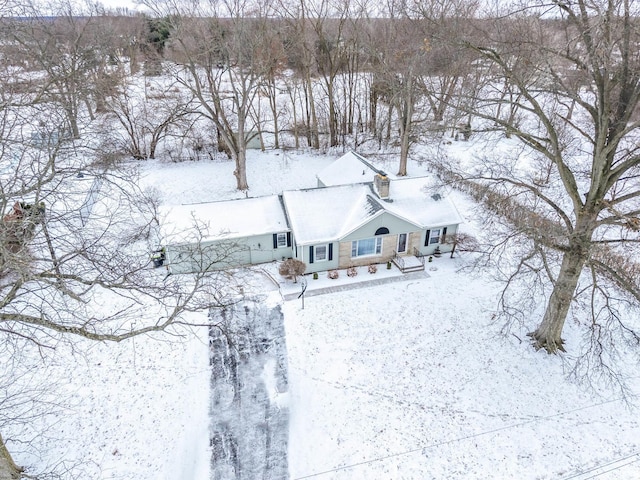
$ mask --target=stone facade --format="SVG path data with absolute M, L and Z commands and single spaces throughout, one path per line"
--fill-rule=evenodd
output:
M 357 258 L 352 258 L 351 253 L 352 247 L 351 242 L 341 242 L 339 245 L 339 268 L 347 268 L 351 266 L 364 266 L 377 263 L 384 263 L 392 259 L 397 246 L 398 239 L 398 235 L 384 235 L 382 243 L 382 251 L 380 255 L 373 255 Z M 408 254 L 412 252 L 416 235 L 417 237 L 417 242 L 416 246 L 419 245 L 420 237 L 420 232 L 409 234 Z
M 409 235 L 408 244 L 408 248 L 406 253 L 409 255 L 414 255 L 414 249 L 420 249 L 421 244 L 422 240 L 422 232 L 411 232 Z

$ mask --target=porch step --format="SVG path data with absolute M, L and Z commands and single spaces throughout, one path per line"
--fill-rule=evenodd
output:
M 424 271 L 425 269 L 426 268 L 422 265 L 418 265 L 420 266 L 416 266 L 408 267 L 406 266 L 402 269 L 400 270 L 404 273 L 407 273 L 420 271 Z

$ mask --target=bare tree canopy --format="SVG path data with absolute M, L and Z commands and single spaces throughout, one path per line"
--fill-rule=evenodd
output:
M 510 287 L 522 276 L 533 278 L 529 286 L 551 285 L 542 321 L 530 335 L 535 346 L 551 353 L 564 349 L 562 331 L 572 303 L 583 300 L 589 305 L 590 319 L 581 321 L 589 328 L 595 356 L 616 336 L 638 345 L 640 326 L 623 312 L 637 307 L 640 297 L 636 260 L 640 226 L 640 171 L 638 106 L 640 98 L 640 57 L 636 46 L 640 38 L 633 2 L 622 0 L 607 2 L 532 2 L 496 17 L 474 20 L 472 32 L 462 43 L 473 52 L 490 80 L 477 97 L 466 103 L 478 129 L 502 132 L 519 140 L 522 148 L 495 152 L 444 174 L 457 180 L 493 211 L 494 219 L 507 223 L 511 242 L 524 249 L 515 273 L 508 277 Z
M 31 70 L 32 58 L 17 38 L 5 46 L 12 54 L 0 69 L 0 306 L 0 333 L 4 363 L 17 362 L 23 346 L 48 352 L 61 342 L 72 344 L 79 337 L 97 341 L 119 342 L 138 335 L 175 328 L 185 323 L 185 314 L 232 302 L 235 287 L 228 274 L 222 283 L 213 273 L 179 277 L 169 276 L 163 268 L 153 269 L 150 254 L 158 245 L 158 200 L 156 192 L 143 188 L 135 166 L 113 160 L 111 151 L 96 146 L 95 138 L 80 140 L 68 134 L 69 118 L 66 108 L 49 89 L 52 78 L 43 65 L 38 64 Z M 18 409 L 5 399 L 0 404 L 2 422 L 0 429 L 6 432 L 4 419 L 19 422 L 26 409 Z M 0 436 L 0 468 L 7 469 L 13 479 L 21 473 Z M 170 113 L 180 115 L 182 106 L 170 106 Z M 79 108 L 91 108 L 86 104 L 78 103 Z M 2 25 L 11 28 L 11 21 Z M 18 28 L 27 28 L 29 21 Z M 103 61 L 104 55 L 94 52 Z

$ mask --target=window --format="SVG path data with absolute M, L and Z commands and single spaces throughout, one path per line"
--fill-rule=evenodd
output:
M 285 232 L 281 233 L 273 233 L 273 249 L 283 248 L 291 246 L 291 232 Z
M 318 245 L 320 246 L 315 246 L 314 258 L 316 262 L 321 261 L 326 261 L 327 259 L 327 246 L 325 245 Z
M 287 245 L 287 234 L 285 233 L 278 233 L 277 235 L 276 244 L 277 248 L 286 247 Z
M 319 261 L 333 261 L 333 243 L 328 244 L 313 246 L 314 245 L 309 246 L 308 262 L 313 263 Z
M 380 235 L 384 235 L 389 234 L 389 229 L 385 227 L 381 227 L 377 229 L 375 233 L 376 236 Z
M 429 241 L 429 245 L 434 244 L 440 243 L 440 234 L 441 230 L 439 229 L 434 229 L 430 231 Z
M 354 241 L 352 243 L 352 247 L 351 256 L 352 258 L 364 256 L 375 255 L 379 255 L 382 251 L 382 237 L 375 237 L 377 238 L 372 238 Z

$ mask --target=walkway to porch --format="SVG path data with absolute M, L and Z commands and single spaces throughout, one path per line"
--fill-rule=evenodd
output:
M 304 296 L 309 297 L 342 291 L 346 290 L 350 290 L 391 283 L 394 282 L 428 278 L 429 274 L 425 271 L 420 271 L 403 274 L 396 269 L 397 274 L 382 277 L 374 275 L 361 275 L 346 282 L 342 283 L 332 280 L 327 282 L 323 282 L 316 280 L 307 280 L 307 288 Z M 280 290 L 284 300 L 293 300 L 299 298 L 301 291 L 301 283 L 292 289 L 290 284 Z

